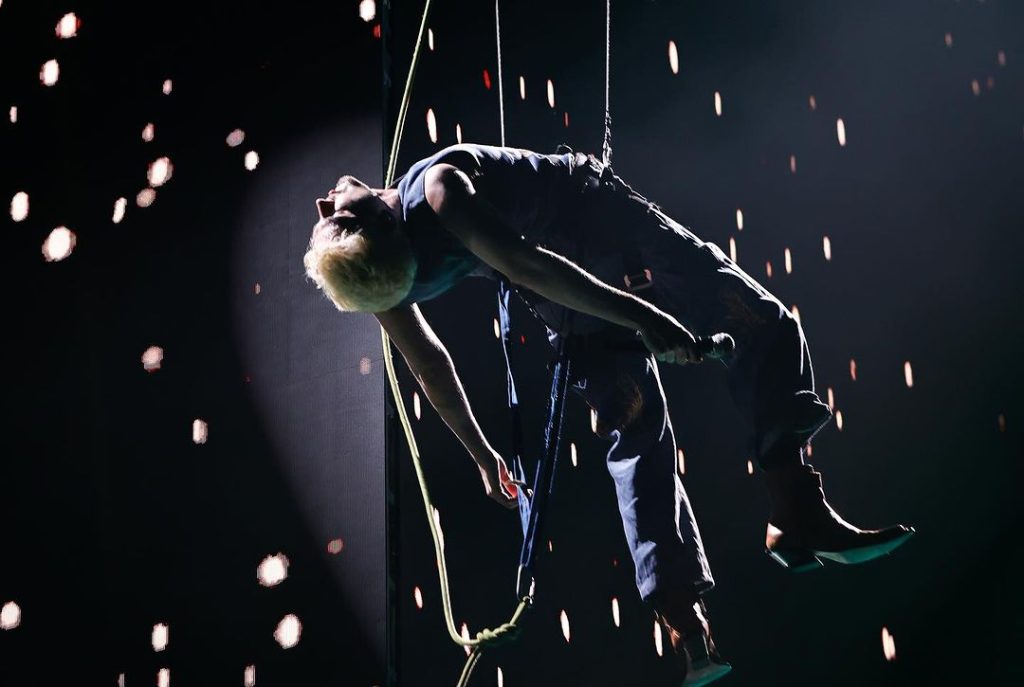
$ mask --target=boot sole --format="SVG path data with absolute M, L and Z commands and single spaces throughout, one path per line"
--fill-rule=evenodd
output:
M 713 663 L 706 667 L 687 675 L 680 687 L 702 687 L 723 677 L 731 671 L 731 664 L 719 664 Z
M 766 549 L 766 554 L 782 566 L 795 572 L 809 572 L 823 567 L 822 558 L 838 563 L 849 565 L 863 563 L 888 554 L 908 540 L 916 532 L 912 527 L 904 534 L 889 541 L 874 545 L 834 552 L 813 550 L 774 550 Z

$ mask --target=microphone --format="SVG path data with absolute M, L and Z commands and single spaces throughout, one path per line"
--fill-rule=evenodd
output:
M 731 335 L 723 332 L 706 337 L 696 337 L 696 350 L 706 359 L 720 360 L 732 354 L 735 349 L 735 341 Z M 641 339 L 636 339 L 631 341 L 610 343 L 608 347 L 623 352 L 635 352 L 645 354 L 651 353 Z

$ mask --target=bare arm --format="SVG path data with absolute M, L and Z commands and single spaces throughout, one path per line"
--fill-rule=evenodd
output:
M 426 176 L 427 199 L 443 226 L 456 235 L 470 250 L 513 282 L 525 286 L 551 301 L 631 329 L 639 329 L 659 311 L 652 305 L 627 292 L 606 284 L 557 253 L 529 243 L 514 234 L 487 200 L 477 195 L 470 179 L 454 166 L 441 163 L 431 167 Z

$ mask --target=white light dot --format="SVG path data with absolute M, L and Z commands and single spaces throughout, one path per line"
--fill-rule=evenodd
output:
M 571 461 L 573 466 L 576 467 L 578 466 L 577 449 L 575 443 L 571 441 L 570 447 Z
M 685 475 L 685 458 L 684 454 L 683 449 L 677 447 L 677 465 L 678 471 L 680 475 Z
M 418 392 L 414 390 L 413 396 L 413 400 L 414 414 L 417 420 L 421 419 L 421 407 L 420 398 Z
M 260 160 L 258 153 L 254 151 L 251 151 L 246 154 L 245 159 L 245 167 L 248 171 L 252 171 L 256 169 L 259 164 Z
M 136 197 L 136 205 L 141 208 L 146 208 L 151 206 L 155 200 L 157 195 L 155 189 L 151 188 L 145 188 L 138 193 Z
M 619 604 L 617 598 L 613 597 L 611 602 L 612 610 L 613 622 L 616 627 L 620 627 L 620 615 Z
M 192 434 L 193 442 L 198 445 L 205 444 L 208 439 L 208 427 L 207 423 L 200 419 L 194 419 L 192 427 Z
M 913 385 L 913 374 L 911 365 L 910 361 L 906 361 L 904 365 L 904 369 L 905 381 L 907 387 L 912 389 Z
M 737 249 L 736 242 L 734 237 L 730 237 L 729 242 L 730 259 L 735 263 L 737 259 Z
M 156 133 L 156 127 L 151 123 L 142 128 L 142 140 L 148 143 L 153 140 L 153 138 Z
M 972 93 L 976 96 L 980 95 L 981 89 L 979 81 L 976 79 L 971 81 L 971 87 Z
M 269 555 L 262 560 L 257 569 L 257 578 L 260 585 L 266 587 L 271 587 L 276 586 L 282 582 L 287 578 L 288 574 L 289 561 L 287 557 L 280 552 L 275 555 Z
M 831 261 L 831 245 L 830 238 L 826 235 L 823 239 L 823 250 L 826 261 Z
M 147 178 L 151 187 L 160 187 L 170 180 L 173 174 L 173 165 L 168 157 L 161 157 L 150 164 L 147 173 Z
M 547 81 L 547 97 L 550 108 L 555 108 L 555 98 L 553 82 L 549 78 Z
M 125 687 L 124 673 L 120 673 L 118 677 L 117 686 L 118 687 Z
M 881 634 L 884 655 L 887 661 L 891 662 L 896 659 L 896 651 L 894 637 L 888 630 L 886 627 L 883 627 Z
M 245 667 L 244 676 L 244 687 L 255 687 L 256 682 L 255 671 L 255 665 L 249 665 Z
M 165 651 L 169 641 L 169 629 L 167 625 L 163 623 L 154 624 L 151 635 L 151 644 L 155 652 Z
M 172 92 L 173 88 L 173 83 L 171 79 L 168 79 L 163 82 L 162 89 L 163 94 L 168 95 Z
M 596 409 L 592 408 L 590 410 L 590 419 L 591 429 L 593 433 L 597 433 L 597 414 Z
M 428 46 L 431 51 L 434 51 L 434 35 L 432 29 L 428 29 Z
M 13 600 L 4 604 L 0 612 L 0 629 L 5 630 L 11 630 L 16 628 L 20 625 L 22 612 L 20 607 Z
M 738 231 L 742 231 L 744 223 L 743 211 L 740 209 L 736 209 L 736 223 Z
M 262 288 L 260 283 L 256 282 L 254 285 L 254 294 L 256 295 L 260 295 Z
M 360 375 L 366 375 L 370 374 L 372 367 L 371 359 L 367 357 L 362 357 L 360 360 Z
M 27 218 L 29 211 L 29 197 L 27 193 L 22 191 L 15 194 L 12 199 L 10 206 L 10 214 L 13 221 L 20 222 Z
M 432 507 L 432 513 L 438 538 L 438 541 L 441 548 L 443 550 L 445 546 L 443 530 L 441 523 L 440 514 L 436 507 Z
M 670 68 L 673 74 L 678 74 L 679 63 L 678 62 L 678 52 L 676 44 L 673 40 L 670 40 L 668 44 L 668 56 Z
M 498 666 L 497 671 L 497 687 L 504 687 L 503 674 L 502 668 Z
M 422 609 L 423 603 L 422 593 L 418 585 L 414 589 L 414 599 L 417 609 Z
M 771 261 L 766 261 L 766 273 L 768 278 L 771 278 L 773 273 Z
M 68 39 L 76 36 L 81 23 L 74 13 L 68 13 L 63 16 L 56 27 L 56 35 L 62 39 Z
M 845 124 L 842 118 L 838 118 L 836 124 L 838 142 L 841 147 L 845 147 L 847 141 Z
M 659 621 L 655 620 L 654 622 L 653 635 L 654 642 L 657 654 L 659 657 L 663 656 L 663 644 L 662 629 Z
M 65 227 L 61 226 L 54 229 L 43 243 L 42 250 L 45 259 L 50 262 L 59 261 L 68 257 L 72 252 L 76 243 L 76 237 L 74 233 Z
M 18 111 L 17 106 L 12 106 L 9 111 L 9 116 L 11 124 L 17 123 Z
M 159 670 L 157 678 L 157 683 L 158 687 L 169 687 L 170 683 L 170 674 L 169 669 L 163 668 Z
M 359 15 L 364 22 L 371 22 L 376 16 L 376 4 L 375 0 L 361 0 L 358 7 Z
M 493 329 L 495 338 L 500 340 L 501 337 L 500 326 L 498 318 L 493 318 Z
M 785 248 L 784 254 L 785 262 L 785 269 L 787 274 L 792 274 L 792 257 L 791 252 L 789 248 Z
M 47 86 L 53 86 L 58 82 L 60 72 L 59 65 L 56 59 L 51 59 L 42 66 L 40 73 L 40 82 Z
M 827 390 L 827 394 L 828 404 L 830 408 L 834 410 L 835 405 L 834 402 L 834 393 L 832 388 L 828 386 Z
M 855 359 L 851 359 L 849 363 L 850 375 L 852 380 L 855 381 L 857 380 L 857 367 Z
M 339 554 L 343 550 L 344 546 L 343 540 L 339 538 L 336 538 L 331 540 L 328 544 L 327 549 L 330 554 L 335 555 Z
M 566 611 L 563 609 L 560 614 L 560 621 L 563 637 L 568 644 L 570 641 L 570 626 L 568 617 Z
M 300 638 L 302 629 L 302 625 L 297 616 L 293 614 L 288 614 L 279 622 L 274 634 L 274 638 L 282 648 L 287 649 L 294 647 L 298 642 Z
M 431 142 L 436 143 L 437 141 L 437 126 L 435 114 L 432 108 L 429 108 L 426 115 L 428 132 Z
M 809 106 L 812 111 L 816 110 L 817 105 L 815 96 L 810 94 L 809 99 Z
M 751 460 L 747 460 L 747 471 L 748 475 L 752 475 L 754 471 L 754 468 Z
M 126 198 L 122 197 L 115 201 L 112 219 L 113 223 L 118 224 L 123 220 L 126 212 L 127 202 Z
M 226 139 L 226 142 L 229 147 L 236 147 L 245 141 L 245 132 L 240 129 L 235 129 L 229 133 Z
M 715 91 L 714 96 L 714 101 L 716 116 L 722 116 L 722 100 L 720 92 Z
M 525 80 L 524 76 L 519 76 L 519 86 L 521 98 L 524 101 L 526 97 L 526 91 Z
M 838 431 L 842 431 L 843 427 L 843 417 L 842 412 L 837 410 L 835 413 L 835 418 Z
M 144 352 L 141 358 L 145 372 L 153 372 L 160 369 L 164 354 L 163 349 L 158 346 L 149 346 Z
M 462 133 L 461 124 L 457 123 L 456 128 L 456 134 L 457 142 L 461 144 L 462 142 Z

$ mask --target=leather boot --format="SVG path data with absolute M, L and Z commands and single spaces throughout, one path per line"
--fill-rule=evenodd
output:
M 783 566 L 798 572 L 813 570 L 822 566 L 821 558 L 845 564 L 861 563 L 887 554 L 907 540 L 916 531 L 911 527 L 898 525 L 878 530 L 862 530 L 848 523 L 835 512 L 825 498 L 822 487 L 821 475 L 808 464 L 784 464 L 765 471 L 770 503 L 770 513 L 766 536 L 766 553 Z
M 674 607 L 665 603 L 660 604 L 655 613 L 657 618 L 668 637 L 676 668 L 682 677 L 681 687 L 702 687 L 726 675 L 731 669 L 731 665 L 721 658 L 711 638 L 710 627 L 706 617 L 706 610 L 702 601 L 698 600 L 690 605 L 678 604 Z

